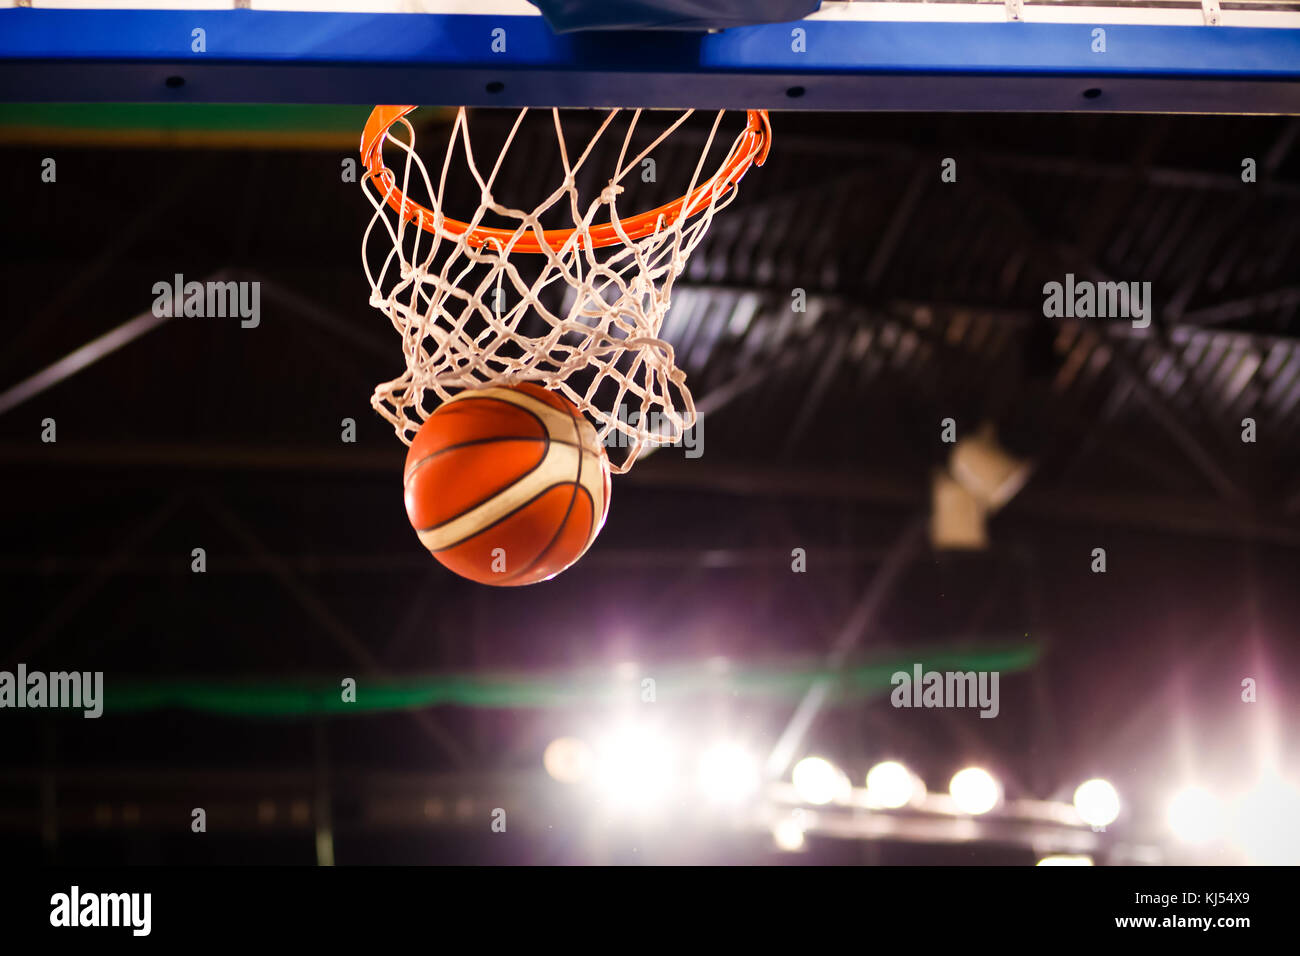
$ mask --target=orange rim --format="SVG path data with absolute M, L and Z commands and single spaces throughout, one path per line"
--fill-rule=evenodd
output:
M 716 173 L 689 194 L 662 206 L 621 220 L 623 234 L 633 240 L 654 234 L 662 218 L 665 226 L 675 223 L 684 207 L 694 208 L 720 183 L 723 193 L 735 186 L 750 167 L 764 165 L 771 142 L 770 121 L 766 110 L 750 110 L 739 147 Z M 361 141 L 361 156 L 369 178 L 387 195 L 387 204 L 406 220 L 414 222 L 427 231 L 434 232 L 435 214 L 424 206 L 407 199 L 397 186 L 394 174 L 383 162 L 382 149 L 388 131 L 394 123 L 415 110 L 416 106 L 376 106 L 367 121 Z M 441 224 L 441 232 L 458 237 L 467 233 L 469 246 L 480 248 L 491 243 L 502 249 L 515 237 L 515 230 L 478 227 L 472 229 L 466 222 L 444 217 Z M 523 232 L 511 247 L 514 251 L 540 253 L 543 249 L 558 250 L 572 237 L 576 228 L 544 230 L 541 242 L 534 230 Z M 589 231 L 593 247 L 601 248 L 620 243 L 624 239 L 610 222 L 591 225 Z

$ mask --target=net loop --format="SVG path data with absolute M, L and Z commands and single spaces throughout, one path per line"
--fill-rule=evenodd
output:
M 704 166 L 724 115 L 718 112 L 682 198 L 627 218 L 618 214 L 617 201 L 628 190 L 622 181 L 692 114 L 687 110 L 635 157 L 628 159 L 641 111 L 632 110 L 612 177 L 590 202 L 579 196 L 579 175 L 622 110 L 610 110 L 576 157 L 566 142 L 559 110 L 551 110 L 563 174 L 559 186 L 531 209 L 512 208 L 498 199 L 497 176 L 529 110 L 520 110 L 486 178 L 475 161 L 466 109 L 457 110 L 436 182 L 415 149 L 415 129 L 407 118 L 414 106 L 375 108 L 362 136 L 363 187 L 375 211 L 362 239 L 363 263 L 371 289 L 370 304 L 386 316 L 401 337 L 405 373 L 377 387 L 370 402 L 407 445 L 436 405 L 464 389 L 532 381 L 559 392 L 595 423 L 600 442 L 627 451 L 610 457 L 613 471 L 627 471 L 647 443 L 677 443 L 697 419 L 694 403 L 671 344 L 660 336 L 673 285 L 719 210 L 732 201 L 743 173 L 765 160 L 771 137 L 767 113 L 753 110 L 713 176 L 704 177 Z M 461 162 L 477 186 L 478 207 L 466 222 L 446 215 L 449 172 Z M 545 229 L 541 217 L 566 213 L 572 227 Z M 384 146 L 400 157 L 400 178 L 384 161 Z M 426 205 L 411 196 L 417 188 Z

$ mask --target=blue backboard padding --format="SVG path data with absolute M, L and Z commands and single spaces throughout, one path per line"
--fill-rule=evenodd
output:
M 920 23 L 818 20 L 743 27 L 712 34 L 647 33 L 553 34 L 541 17 L 468 15 L 301 13 L 250 11 L 35 10 L 18 8 L 0 11 L 0 59 L 153 60 L 373 63 L 397 65 L 468 65 L 666 72 L 765 71 L 817 74 L 832 72 L 1021 72 L 1227 76 L 1300 76 L 1300 30 L 1217 27 L 1106 25 L 1106 53 L 1091 52 L 1092 24 Z M 796 25 L 806 31 L 806 53 L 792 52 L 790 32 Z M 491 29 L 506 29 L 507 52 L 491 52 Z M 191 30 L 206 30 L 206 53 L 191 53 Z
M 542 18 L 513 16 L 310 13 L 240 10 L 193 11 L 0 9 L 0 58 L 112 59 L 116 60 L 181 59 L 273 62 L 472 63 L 498 59 L 516 64 L 563 60 L 569 40 L 553 35 Z M 490 30 L 497 26 L 508 29 L 508 54 L 490 53 Z M 192 30 L 205 30 L 206 53 L 191 52 Z
M 246 102 L 323 103 L 403 102 L 456 105 L 893 110 L 1049 110 L 1300 113 L 1300 29 L 1104 25 L 1107 52 L 1092 53 L 1094 24 L 940 23 L 814 20 L 740 27 L 713 34 L 648 31 L 553 34 L 541 16 L 309 13 L 238 10 L 200 11 L 66 10 L 0 8 L 0 101 Z M 191 52 L 191 31 L 205 30 L 206 53 Z M 493 30 L 505 29 L 506 51 L 492 52 Z M 791 49 L 794 29 L 804 30 L 805 53 Z

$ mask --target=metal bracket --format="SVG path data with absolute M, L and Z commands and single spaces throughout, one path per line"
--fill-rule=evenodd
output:
M 1221 24 L 1221 13 L 1219 0 L 1201 0 L 1201 4 L 1203 15 L 1205 25 L 1213 26 L 1217 26 Z
M 1023 17 L 1023 4 L 1022 0 L 1005 0 L 1006 15 L 1008 21 L 1022 21 Z

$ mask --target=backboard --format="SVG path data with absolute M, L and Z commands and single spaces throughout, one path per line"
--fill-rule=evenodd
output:
M 808 19 L 703 32 L 641 30 L 556 34 L 526 0 L 225 0 L 142 0 L 103 4 L 69 0 L 27 0 L 0 12 L 0 99 L 15 102 L 268 102 L 335 103 L 417 102 L 435 105 L 860 110 L 971 110 L 1300 113 L 1300 4 L 1193 0 L 1175 5 L 1107 1 L 1081 7 L 1070 2 L 826 2 Z

